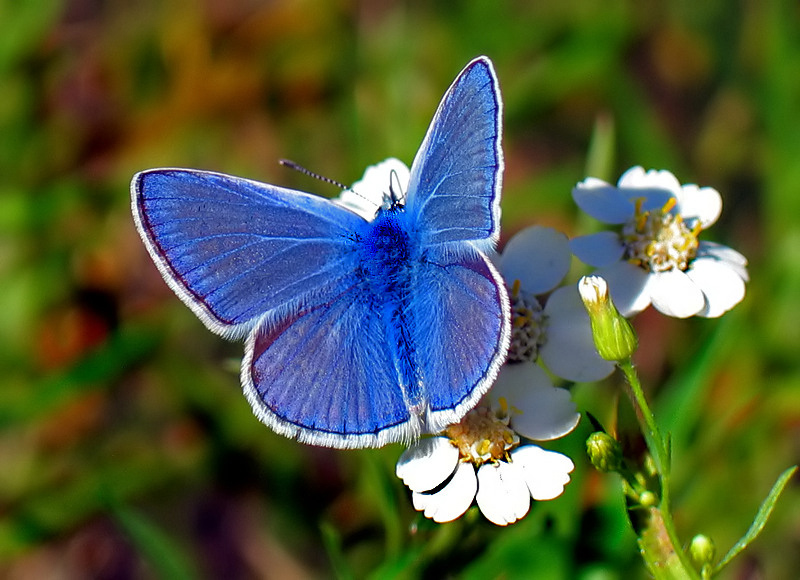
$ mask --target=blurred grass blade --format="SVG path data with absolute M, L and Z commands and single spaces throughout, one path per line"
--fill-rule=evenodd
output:
M 112 504 L 111 511 L 117 521 L 128 536 L 133 544 L 151 565 L 160 578 L 172 580 L 192 580 L 199 577 L 191 563 L 191 559 L 165 534 L 151 522 L 137 512 L 123 505 L 117 504 Z
M 339 580 L 350 580 L 356 577 L 349 565 L 342 549 L 341 535 L 337 529 L 329 523 L 321 521 L 320 528 L 323 542 L 333 570 L 335 578 Z
M 419 576 L 421 571 L 428 562 L 423 546 L 417 546 L 410 548 L 394 557 L 385 559 L 379 566 L 372 570 L 367 578 L 370 580 L 379 580 L 387 578 L 414 578 Z
M 711 377 L 720 367 L 742 329 L 739 318 L 734 316 L 729 316 L 720 320 L 713 332 L 701 344 L 690 361 L 685 364 L 682 372 L 678 372 L 661 388 L 661 392 L 653 407 L 659 425 L 665 433 L 670 433 L 672 450 L 682 451 L 689 443 L 692 431 L 700 420 L 704 407 L 699 402 L 704 401 L 712 384 Z
M 599 114 L 596 119 L 587 155 L 585 176 L 598 178 L 611 183 L 615 159 L 615 147 L 616 143 L 615 132 L 615 126 L 613 118 L 610 114 Z
M 361 455 L 362 464 L 360 486 L 364 498 L 372 500 L 378 513 L 382 519 L 386 543 L 386 559 L 392 559 L 398 556 L 402 550 L 405 529 L 400 514 L 398 505 L 393 464 L 388 465 L 382 461 L 380 455 L 375 453 L 365 453 Z
M 731 549 L 716 566 L 714 572 L 716 574 L 753 541 L 763 529 L 775 506 L 783 490 L 797 470 L 799 466 L 793 466 L 782 473 L 761 505 L 750 527 L 746 533 Z

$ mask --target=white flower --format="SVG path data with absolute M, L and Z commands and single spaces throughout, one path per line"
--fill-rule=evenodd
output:
M 715 223 L 721 213 L 722 201 L 716 190 L 691 184 L 681 185 L 670 171 L 645 171 L 640 167 L 633 167 L 623 174 L 616 187 L 598 179 L 588 178 L 574 188 L 572 194 L 577 205 L 592 217 L 609 224 L 622 225 L 621 232 L 607 231 L 575 238 L 571 242 L 571 249 L 580 260 L 599 269 L 595 272 L 607 280 L 613 300 L 622 314 L 628 316 L 638 313 L 651 304 L 664 314 L 681 318 L 692 316 L 718 317 L 744 299 L 747 261 L 740 253 L 719 244 L 698 240 L 700 232 Z
M 538 500 L 554 499 L 562 493 L 574 465 L 568 457 L 532 444 L 521 443 L 520 437 L 542 441 L 562 437 L 574 429 L 580 417 L 566 390 L 553 387 L 544 371 L 534 364 L 520 363 L 503 367 L 494 386 L 481 403 L 464 417 L 461 422 L 448 428 L 444 435 L 419 440 L 410 446 L 398 460 L 396 473 L 411 490 L 414 507 L 436 522 L 447 522 L 458 518 L 468 509 L 474 500 L 485 517 L 497 525 L 507 525 L 523 517 L 529 510 L 531 498 Z
M 379 208 L 386 208 L 394 198 L 398 200 L 404 199 L 410 178 L 410 170 L 403 162 L 395 158 L 386 158 L 388 159 L 366 168 L 363 178 L 356 182 L 348 189 L 342 192 L 335 202 L 351 210 L 370 221 L 374 219 Z
M 539 359 L 554 374 L 571 381 L 580 382 L 596 381 L 606 377 L 614 370 L 614 364 L 601 358 L 595 348 L 589 318 L 574 285 L 555 289 L 542 307 L 542 295 L 552 291 L 566 275 L 570 267 L 571 255 L 567 238 L 563 233 L 548 227 L 533 226 L 522 230 L 510 239 L 497 261 L 498 268 L 509 286 L 512 312 L 512 339 L 509 354 L 509 361 L 535 361 Z

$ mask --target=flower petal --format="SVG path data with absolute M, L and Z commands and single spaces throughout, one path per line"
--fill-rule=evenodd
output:
M 653 274 L 649 283 L 650 295 L 653 306 L 664 314 L 678 318 L 685 318 L 697 314 L 704 309 L 706 302 L 703 293 L 698 285 L 684 272 L 677 270 L 672 270 Z
M 552 290 L 566 275 L 570 267 L 571 257 L 568 240 L 565 234 L 549 227 L 533 226 L 522 230 L 512 237 L 506 245 L 499 259 L 499 270 L 510 287 L 515 280 L 519 280 L 522 288 L 533 295 L 541 294 Z
M 584 263 L 594 267 L 600 267 L 607 266 L 621 259 L 625 248 L 618 233 L 610 231 L 604 231 L 593 234 L 580 236 L 571 239 L 569 243 L 570 249 L 575 256 Z
M 711 318 L 718 317 L 735 306 L 745 297 L 745 283 L 736 267 L 724 262 L 715 260 L 711 258 L 700 258 L 693 261 L 691 267 L 687 272 L 687 276 L 699 287 L 705 296 L 705 308 L 698 313 L 699 316 Z
M 476 499 L 477 504 L 486 518 L 497 525 L 504 526 L 525 516 L 530 508 L 531 495 L 526 484 L 522 470 L 518 466 L 502 461 L 492 464 L 485 464 L 480 467 L 477 474 L 478 488 Z
M 379 208 L 383 206 L 393 184 L 401 189 L 400 194 L 405 195 L 410 177 L 410 172 L 407 166 L 401 161 L 395 158 L 389 158 L 366 168 L 363 178 L 357 181 L 348 189 L 343 191 L 335 201 L 338 204 L 347 208 L 370 221 L 374 218 Z
M 669 199 L 678 196 L 681 191 L 680 183 L 671 172 L 664 170 L 659 171 L 653 170 L 644 171 L 643 167 L 635 166 L 625 172 L 617 183 L 621 196 L 632 202 L 641 199 L 642 210 L 647 211 L 662 208 Z
M 693 220 L 699 220 L 702 229 L 706 229 L 718 220 L 722 210 L 722 199 L 719 193 L 714 189 L 710 187 L 703 187 L 701 188 L 694 184 L 689 184 L 682 186 L 680 195 L 678 197 L 678 202 L 674 211 L 682 216 L 691 225 Z
M 559 288 L 549 297 L 544 310 L 548 320 L 547 339 L 540 349 L 539 354 L 543 363 L 553 373 L 568 380 L 578 382 L 587 382 L 596 381 L 606 377 L 614 371 L 614 363 L 601 358 L 597 352 L 592 333 L 590 319 L 582 303 L 576 285 Z
M 681 185 L 678 179 L 669 170 L 649 170 L 645 171 L 642 166 L 634 166 L 627 170 L 620 178 L 617 184 L 619 188 L 652 189 L 658 189 L 670 191 L 673 196 L 677 197 L 680 191 Z
M 371 198 L 369 199 L 362 197 L 351 190 L 344 190 L 340 196 L 332 201 L 336 204 L 346 208 L 352 211 L 368 221 L 372 221 L 377 214 L 377 210 L 381 207 L 381 203 L 374 203 Z
M 574 465 L 570 458 L 560 453 L 545 450 L 535 445 L 527 445 L 516 448 L 510 455 L 512 463 L 521 466 L 526 483 L 532 497 L 536 500 L 551 500 L 562 494 L 565 486 L 570 480 L 569 474 L 574 469 Z
M 621 261 L 606 267 L 597 269 L 594 274 L 603 277 L 608 284 L 611 297 L 620 313 L 624 316 L 628 317 L 642 311 L 651 303 L 648 285 L 650 273 L 626 261 Z
M 634 214 L 634 203 L 620 194 L 617 188 L 601 180 L 590 177 L 579 183 L 572 190 L 573 199 L 580 209 L 597 220 L 610 224 L 622 224 L 629 220 Z
M 351 188 L 357 191 L 363 188 L 364 191 L 358 191 L 363 196 L 375 195 L 377 191 L 381 196 L 379 201 L 383 202 L 383 194 L 388 193 L 390 188 L 392 179 L 396 179 L 398 185 L 402 188 L 402 192 L 397 193 L 405 193 L 410 179 L 410 171 L 407 165 L 398 159 L 392 157 L 384 160 L 378 163 L 367 167 L 363 176 L 360 180 L 356 181 Z
M 530 439 L 539 440 L 549 440 L 561 437 L 572 431 L 581 418 L 567 390 L 554 387 L 546 373 L 536 364 L 524 362 L 513 364 L 507 364 L 502 367 L 497 380 L 488 395 L 494 409 L 499 409 L 501 399 L 505 400 L 511 415 L 510 423 L 514 431 Z
M 475 496 L 478 484 L 474 469 L 471 463 L 459 463 L 457 468 L 451 480 L 440 491 L 431 494 L 413 492 L 412 497 L 412 502 L 415 509 L 423 512 L 425 516 L 441 523 L 454 520 L 461 516 L 470 506 Z
M 749 282 L 749 276 L 746 267 L 748 263 L 747 259 L 740 253 L 728 247 L 718 243 L 707 241 L 701 241 L 699 244 L 696 259 L 710 257 L 719 261 L 726 263 L 736 271 L 745 282 Z
M 418 440 L 402 453 L 396 465 L 396 474 L 413 492 L 425 492 L 435 488 L 444 482 L 456 469 L 459 455 L 458 450 L 446 437 L 433 437 Z

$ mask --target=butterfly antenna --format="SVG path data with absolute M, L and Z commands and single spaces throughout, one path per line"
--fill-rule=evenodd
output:
M 390 181 L 389 194 L 392 204 L 392 205 L 396 205 L 401 204 L 405 196 L 405 194 L 402 190 L 398 175 L 393 168 L 390 173 Z
M 331 184 L 343 190 L 347 190 L 351 188 L 333 179 L 323 176 L 304 167 L 292 161 L 284 159 L 282 159 L 278 162 L 283 166 L 288 167 L 306 175 L 327 183 Z
M 367 202 L 371 204 L 375 205 L 375 202 L 352 188 L 351 186 L 347 186 L 335 180 L 326 177 L 307 169 L 292 161 L 283 159 L 278 162 L 282 165 L 298 171 L 309 176 L 334 185 L 343 190 L 352 192 Z

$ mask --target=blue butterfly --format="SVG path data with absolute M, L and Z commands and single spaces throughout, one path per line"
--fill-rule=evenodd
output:
M 377 447 L 439 431 L 463 417 L 488 390 L 507 354 L 510 332 L 509 302 L 504 282 L 485 252 L 491 251 L 499 236 L 499 202 L 503 164 L 501 146 L 501 97 L 491 61 L 482 56 L 469 63 L 446 92 L 413 163 L 405 197 L 390 184 L 391 198 L 368 220 L 338 203 L 306 193 L 213 172 L 168 168 L 143 171 L 132 177 L 132 210 L 139 233 L 165 281 L 210 330 L 229 338 L 247 338 L 240 376 L 244 392 L 258 418 L 279 433 L 305 443 L 340 448 Z

